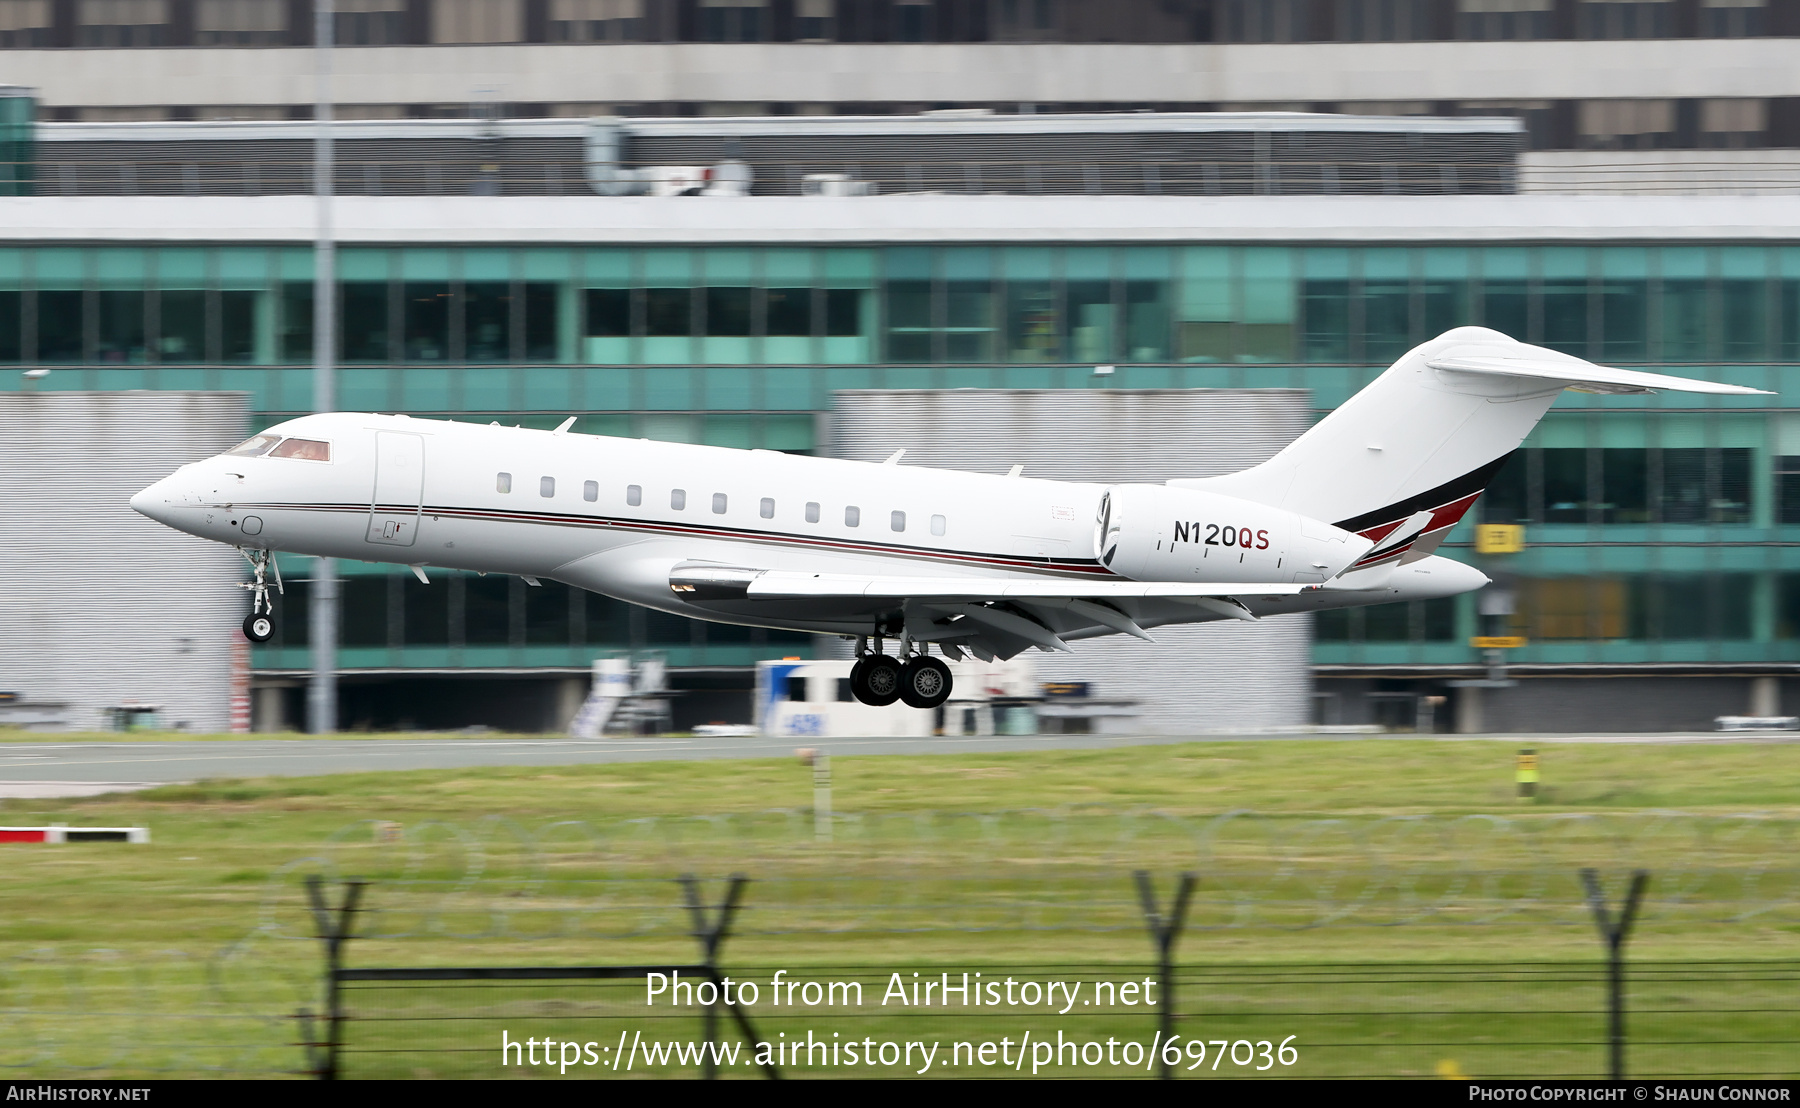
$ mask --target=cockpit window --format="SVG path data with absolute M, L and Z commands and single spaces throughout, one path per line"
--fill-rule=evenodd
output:
M 265 454 L 281 439 L 280 435 L 264 433 L 252 437 L 225 452 L 229 456 L 256 457 Z
M 295 438 L 288 438 L 268 454 L 269 457 L 326 462 L 331 462 L 331 448 L 328 442 Z

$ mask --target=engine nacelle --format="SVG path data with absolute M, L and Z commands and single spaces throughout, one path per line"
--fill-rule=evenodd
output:
M 1320 521 L 1266 505 L 1202 490 L 1154 485 L 1115 485 L 1108 489 L 1101 502 L 1095 542 L 1100 560 L 1117 574 L 1139 581 L 1197 582 L 1320 583 L 1333 578 L 1374 547 L 1369 539 Z

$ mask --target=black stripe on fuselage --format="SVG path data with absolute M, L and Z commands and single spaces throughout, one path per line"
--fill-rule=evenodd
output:
M 996 568 L 1046 570 L 1062 574 L 1117 577 L 1093 558 L 1028 558 L 973 551 L 929 549 L 895 544 L 707 525 L 671 523 L 629 518 L 443 506 L 378 505 L 310 503 L 237 504 L 238 511 L 269 510 L 296 510 L 359 514 L 410 514 L 416 511 L 430 516 L 496 522 L 513 522 L 595 528 L 834 550 L 852 553 L 903 557 L 962 565 L 981 565 Z
M 1514 454 L 1515 450 L 1479 468 L 1429 490 L 1373 511 L 1334 523 L 1337 528 L 1353 532 L 1360 532 L 1376 525 L 1404 519 L 1419 511 L 1437 508 L 1484 490 L 1495 474 Z

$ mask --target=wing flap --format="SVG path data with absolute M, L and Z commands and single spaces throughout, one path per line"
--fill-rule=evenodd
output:
M 1207 598 L 1246 595 L 1293 595 L 1307 586 L 1296 584 L 1254 583 L 1150 583 L 1116 579 L 1085 580 L 1048 578 L 1036 579 L 902 577 L 866 577 L 832 574 L 807 574 L 771 571 L 760 574 L 746 584 L 747 598 L 786 599 L 841 596 L 907 599 L 965 599 Z

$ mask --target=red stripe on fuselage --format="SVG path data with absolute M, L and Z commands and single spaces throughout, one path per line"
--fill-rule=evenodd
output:
M 575 516 L 490 509 L 433 507 L 427 505 L 420 514 L 460 519 L 602 529 L 830 550 L 967 565 L 1113 578 L 1120 576 L 1096 561 L 1073 559 L 1033 559 L 965 551 L 944 551 L 897 545 L 806 536 L 616 518 Z M 360 504 L 237 504 L 238 510 L 291 510 L 365 514 L 372 510 Z M 382 506 L 374 510 L 398 515 L 420 511 L 413 506 Z
M 1419 532 L 1393 547 L 1381 548 L 1380 541 L 1404 524 L 1404 519 L 1382 524 L 1364 530 L 1359 534 L 1377 543 L 1375 547 L 1351 568 L 1359 568 L 1380 562 L 1409 550 L 1419 538 L 1455 525 L 1464 516 L 1482 493 L 1478 491 L 1433 509 L 1431 518 Z

